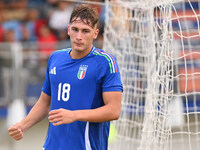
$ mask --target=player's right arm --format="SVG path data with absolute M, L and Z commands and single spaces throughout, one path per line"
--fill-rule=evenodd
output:
M 43 119 L 47 116 L 50 109 L 50 103 L 51 97 L 43 92 L 42 92 L 40 97 L 37 102 L 33 107 L 29 113 L 21 122 L 17 123 L 9 128 L 8 130 L 9 134 L 13 139 L 18 140 L 22 139 L 25 131 L 26 131 L 34 125 Z

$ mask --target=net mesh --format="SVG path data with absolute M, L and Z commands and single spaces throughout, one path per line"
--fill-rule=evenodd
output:
M 109 148 L 119 150 L 123 149 L 154 150 L 174 150 L 178 149 L 185 150 L 197 150 L 200 145 L 200 122 L 199 118 L 200 108 L 200 57 L 199 49 L 200 45 L 199 38 L 200 34 L 199 29 L 199 22 L 200 14 L 199 6 L 200 2 L 196 1 L 163 1 L 151 1 L 146 2 L 127 0 L 107 0 L 105 5 L 106 9 L 106 16 L 104 32 L 104 49 L 116 56 L 120 70 L 124 87 L 122 102 L 121 118 L 117 121 L 113 122 L 117 134 L 115 140 L 110 143 Z

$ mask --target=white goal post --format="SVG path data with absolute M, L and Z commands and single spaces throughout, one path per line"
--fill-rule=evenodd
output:
M 113 122 L 115 129 L 115 139 L 109 145 L 109 150 L 165 150 L 198 150 L 200 146 L 200 26 L 199 22 L 200 16 L 200 2 L 197 0 L 167 0 L 105 0 L 105 16 L 104 41 L 103 49 L 113 54 L 117 59 L 121 73 L 124 90 L 123 94 L 121 116 L 118 121 Z

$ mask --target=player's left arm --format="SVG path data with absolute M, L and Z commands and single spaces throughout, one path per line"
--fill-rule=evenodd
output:
M 122 92 L 120 91 L 111 91 L 107 92 L 103 92 L 103 97 L 104 103 L 105 105 L 101 107 L 94 109 L 84 110 L 80 110 L 72 111 L 64 109 L 52 110 L 49 114 L 49 121 L 53 123 L 55 126 L 63 124 L 67 124 L 71 123 L 75 121 L 79 121 L 98 122 L 104 122 L 118 119 L 120 117 L 121 105 Z

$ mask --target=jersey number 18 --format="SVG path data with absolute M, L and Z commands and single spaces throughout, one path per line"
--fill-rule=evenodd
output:
M 61 84 L 63 83 L 59 83 L 58 88 L 58 100 L 59 102 L 62 96 L 62 100 L 64 101 L 68 101 L 70 96 L 70 93 L 71 85 L 67 83 Z

